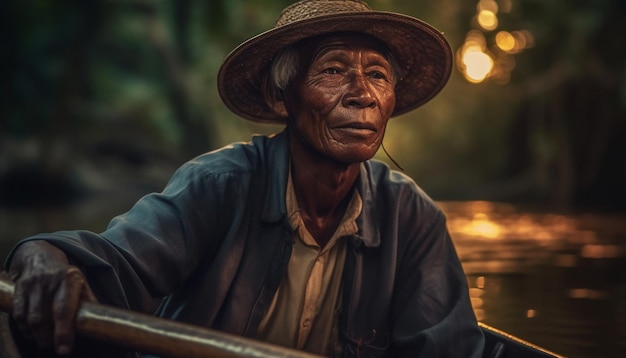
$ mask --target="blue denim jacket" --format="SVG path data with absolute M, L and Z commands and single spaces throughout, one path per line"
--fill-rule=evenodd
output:
M 113 219 L 104 233 L 99 234 L 83 231 L 69 231 L 38 235 L 29 239 L 45 239 L 64 250 L 73 262 L 86 272 L 91 286 L 102 302 L 253 338 L 284 275 L 291 254 L 292 236 L 286 217 L 285 194 L 289 157 L 286 132 L 271 137 L 255 136 L 250 143 L 237 143 L 195 158 L 179 168 L 163 191 L 145 196 L 128 212 Z M 481 357 L 483 348 L 483 338 L 470 304 L 466 279 L 446 227 L 445 216 L 427 195 L 408 177 L 375 160 L 362 163 L 357 187 L 363 200 L 363 210 L 358 219 L 359 234 L 348 238 L 349 246 L 343 278 L 342 310 L 340 314 L 340 337 L 344 343 L 343 356 L 376 357 Z

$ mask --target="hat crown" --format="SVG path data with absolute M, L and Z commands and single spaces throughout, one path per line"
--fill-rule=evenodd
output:
M 289 6 L 282 11 L 277 20 L 275 26 L 280 27 L 288 24 L 307 19 L 325 15 L 348 12 L 358 12 L 369 11 L 373 10 L 364 2 L 359 0 L 302 0 Z

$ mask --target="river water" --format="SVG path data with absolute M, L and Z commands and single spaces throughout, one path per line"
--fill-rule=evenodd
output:
M 467 275 L 473 307 L 479 320 L 551 351 L 570 357 L 626 357 L 626 214 L 563 213 L 545 212 L 517 207 L 509 204 L 475 201 L 471 202 L 439 202 L 448 216 L 448 225 Z M 137 198 L 129 195 L 105 196 L 88 200 L 64 209 L 12 210 L 0 209 L 0 254 L 5 257 L 9 249 L 18 239 L 35 233 L 68 229 L 85 229 L 101 231 L 112 216 L 128 209 Z
M 557 353 L 571 357 L 626 357 L 626 214 L 595 214 L 591 213 L 561 214 L 520 208 L 507 204 L 483 202 L 446 202 L 440 204 L 448 216 L 449 227 L 468 278 L 473 307 L 479 320 Z

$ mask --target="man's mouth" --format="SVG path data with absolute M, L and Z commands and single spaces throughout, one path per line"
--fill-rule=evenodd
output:
M 342 124 L 335 127 L 333 128 L 336 129 L 341 130 L 345 130 L 359 132 L 377 132 L 378 130 L 376 126 L 371 123 L 361 122 L 349 122 L 351 123 Z

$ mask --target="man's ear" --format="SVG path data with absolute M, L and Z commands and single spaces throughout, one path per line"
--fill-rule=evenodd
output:
M 281 90 L 271 83 L 270 77 L 265 77 L 263 85 L 263 91 L 266 103 L 271 110 L 279 116 L 286 119 L 289 115 L 285 102 L 283 91 Z

